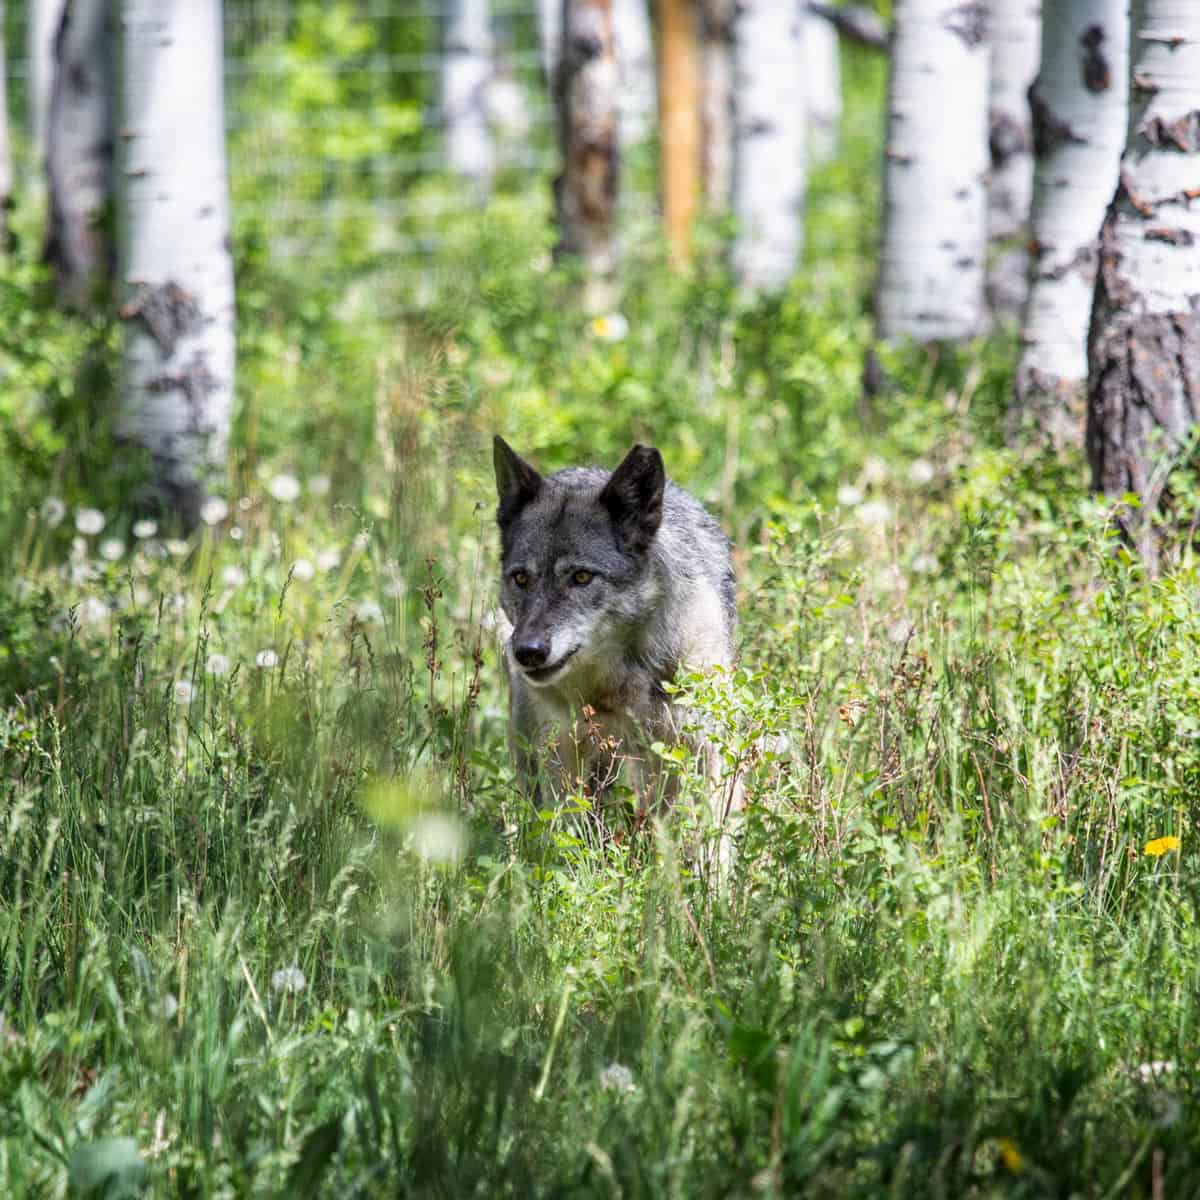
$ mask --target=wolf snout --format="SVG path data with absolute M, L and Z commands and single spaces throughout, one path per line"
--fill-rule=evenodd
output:
M 532 636 L 526 636 L 513 640 L 513 654 L 518 663 L 523 667 L 530 669 L 535 669 L 545 665 L 550 653 L 550 646 L 548 641 L 542 637 Z

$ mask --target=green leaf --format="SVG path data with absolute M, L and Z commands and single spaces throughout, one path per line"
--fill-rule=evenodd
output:
M 120 1200 L 137 1195 L 146 1183 L 147 1167 L 140 1154 L 136 1140 L 128 1137 L 110 1137 L 79 1144 L 72 1151 L 68 1164 L 68 1178 L 71 1191 L 79 1196 L 100 1198 L 100 1200 Z

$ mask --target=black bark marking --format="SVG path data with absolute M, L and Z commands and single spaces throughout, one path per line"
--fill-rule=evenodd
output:
M 988 14 L 987 5 L 976 0 L 969 0 L 944 13 L 942 24 L 947 30 L 960 38 L 968 48 L 974 48 L 986 41 L 988 30 Z
M 1030 148 L 1030 141 L 1024 125 L 1010 114 L 999 110 L 992 110 L 989 115 L 989 144 L 990 160 L 993 167 L 998 168 L 1002 167 L 1014 156 L 1028 152 Z
M 1171 228 L 1167 227 L 1151 227 L 1146 229 L 1143 236 L 1146 241 L 1159 241 L 1175 246 L 1188 247 L 1194 244 L 1195 238 L 1191 231 L 1180 227 Z
M 213 432 L 212 424 L 205 419 L 207 397 L 220 389 L 220 382 L 209 369 L 204 355 L 197 351 L 181 371 L 175 374 L 165 372 L 148 380 L 145 385 L 148 392 L 154 394 L 181 391 L 186 401 L 188 412 L 187 431 L 193 434 L 209 435 Z
M 1143 124 L 1139 131 L 1151 145 L 1160 148 L 1173 148 L 1185 153 L 1192 153 L 1200 151 L 1200 110 L 1194 110 L 1184 114 L 1172 122 L 1160 116 L 1151 119 Z
M 1086 145 L 1088 140 L 1075 132 L 1069 123 L 1059 118 L 1039 93 L 1035 81 L 1028 93 L 1031 112 L 1034 150 L 1038 157 L 1045 157 L 1051 154 L 1061 145 L 1068 143 L 1080 145 Z
M 1081 64 L 1083 82 L 1088 91 L 1098 93 L 1106 91 L 1111 87 L 1112 81 L 1111 67 L 1102 48 L 1105 40 L 1105 34 L 1101 25 L 1093 24 L 1085 29 L 1078 40 L 1083 54 Z
M 197 329 L 202 322 L 202 312 L 194 296 L 172 280 L 157 286 L 139 284 L 130 300 L 120 309 L 119 314 L 123 320 L 140 319 L 147 331 L 156 343 L 163 358 L 170 358 L 180 340 Z

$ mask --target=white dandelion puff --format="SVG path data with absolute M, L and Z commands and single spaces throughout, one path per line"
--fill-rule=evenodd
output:
M 302 582 L 306 582 L 312 580 L 315 574 L 315 568 L 311 562 L 305 558 L 298 558 L 293 563 L 290 569 L 290 574 L 294 579 Z
M 284 994 L 297 994 L 303 992 L 307 985 L 306 977 L 299 967 L 294 964 L 277 970 L 271 975 L 271 987 L 274 992 Z
M 207 674 L 218 677 L 228 674 L 230 667 L 230 661 L 226 655 L 215 652 L 206 657 L 205 670 Z
M 167 539 L 164 544 L 169 554 L 173 557 L 180 558 L 186 555 L 190 550 L 189 544 L 186 540 L 174 538 L 172 539 Z
M 105 539 L 100 545 L 99 550 L 100 557 L 107 561 L 112 562 L 119 561 L 125 552 L 125 544 L 120 538 Z
M 355 535 L 352 541 L 352 549 L 356 552 L 366 552 L 370 546 L 370 534 L 364 530 Z
M 265 649 L 257 653 L 255 659 L 256 666 L 260 669 L 272 669 L 278 665 L 278 656 L 273 649 Z
M 201 507 L 200 512 L 201 520 L 210 527 L 215 526 L 224 520 L 229 512 L 229 506 L 226 500 L 218 496 L 212 496 L 207 499 Z
M 166 992 L 153 1006 L 154 1015 L 165 1021 L 169 1021 L 177 1015 L 179 1006 L 177 998 L 172 992 Z
M 836 496 L 837 502 L 841 507 L 854 508 L 861 504 L 864 498 L 861 490 L 853 484 L 843 484 L 838 488 Z
M 316 497 L 323 497 L 329 494 L 331 487 L 331 480 L 329 476 L 324 474 L 319 474 L 309 478 L 307 482 L 307 488 L 310 494 Z
M 456 862 L 461 858 L 464 847 L 463 830 L 458 822 L 442 813 L 424 813 L 415 819 L 411 827 L 414 851 L 425 861 L 436 864 L 448 864 Z
M 883 500 L 870 500 L 858 507 L 856 515 L 859 523 L 868 528 L 880 528 L 887 525 L 892 517 L 892 510 L 889 504 Z
M 317 567 L 321 572 L 326 573 L 333 571 L 340 565 L 341 560 L 341 556 L 339 551 L 335 549 L 327 549 L 318 554 L 316 562 Z
M 282 473 L 273 477 L 267 484 L 267 491 L 275 500 L 281 503 L 291 503 L 299 497 L 301 490 L 300 484 L 295 476 L 286 473 Z
M 613 1091 L 623 1094 L 630 1094 L 636 1092 L 637 1088 L 632 1071 L 626 1066 L 614 1061 L 599 1072 L 599 1087 L 605 1091 Z
M 912 563 L 912 569 L 915 573 L 925 575 L 932 574 L 938 569 L 938 560 L 936 556 L 928 552 L 923 552 L 916 555 Z
M 868 485 L 877 485 L 886 481 L 890 475 L 890 470 L 887 463 L 880 457 L 872 455 L 864 462 L 862 470 L 862 478 Z
M 66 515 L 66 505 L 62 500 L 56 497 L 47 497 L 41 506 L 40 514 L 42 520 L 49 528 L 54 528 L 61 524 Z
M 110 606 L 104 601 L 97 597 L 89 596 L 80 603 L 77 612 L 79 623 L 86 626 L 101 624 L 108 620 L 111 614 Z
M 82 534 L 90 536 L 100 533 L 106 525 L 106 517 L 100 510 L 88 507 L 77 509 L 75 516 L 75 527 Z
M 173 692 L 175 703 L 183 707 L 191 704 L 193 697 L 193 684 L 188 680 L 179 680 L 175 682 Z
M 922 457 L 913 461 L 909 468 L 909 481 L 916 485 L 923 486 L 928 484 L 935 478 L 935 469 L 932 463 Z
M 362 624 L 383 624 L 384 616 L 380 605 L 372 600 L 364 600 L 356 607 L 355 616 L 358 622 Z
M 231 564 L 223 568 L 221 576 L 222 582 L 226 587 L 235 588 L 242 586 L 246 581 L 246 573 L 241 567 L 235 564 Z
M 134 537 L 140 540 L 144 540 L 154 537 L 158 530 L 158 525 L 156 521 L 152 519 L 140 519 L 133 524 L 131 532 Z

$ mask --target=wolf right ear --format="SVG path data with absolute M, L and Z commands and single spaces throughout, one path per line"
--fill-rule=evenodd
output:
M 524 506 L 536 498 L 541 488 L 542 478 L 535 469 L 521 457 L 497 434 L 494 438 L 494 466 L 499 502 L 497 514 L 498 523 L 502 529 L 510 524 Z
M 665 480 L 665 468 L 659 451 L 653 447 L 635 445 L 612 474 L 599 497 L 600 503 L 609 513 L 627 549 L 636 554 L 646 553 L 661 523 Z

